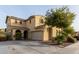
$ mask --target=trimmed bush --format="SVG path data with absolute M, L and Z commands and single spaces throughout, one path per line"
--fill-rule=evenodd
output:
M 63 44 L 65 38 L 64 35 L 60 35 L 62 36 L 58 36 L 54 39 L 57 41 L 57 44 Z
M 6 39 L 8 40 L 12 40 L 12 36 L 10 34 L 6 34 Z

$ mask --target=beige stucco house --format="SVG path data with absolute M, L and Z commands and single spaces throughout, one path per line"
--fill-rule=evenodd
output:
M 45 16 L 36 15 L 32 15 L 34 16 L 31 16 L 27 19 L 22 19 L 17 17 L 11 16 L 7 16 L 6 19 L 7 28 L 6 31 L 7 33 L 12 35 L 13 40 L 16 40 L 14 36 L 17 31 L 21 32 L 22 36 L 22 38 L 24 38 L 26 40 L 40 40 L 44 42 L 47 42 L 53 38 L 56 37 L 57 33 L 59 30 L 59 29 L 55 27 L 51 28 L 44 24 L 45 20 Z

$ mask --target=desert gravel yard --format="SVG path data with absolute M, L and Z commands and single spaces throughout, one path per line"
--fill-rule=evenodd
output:
M 55 45 L 48 45 L 44 44 L 39 41 L 3 41 L 5 42 L 0 42 L 0 54 L 61 54 L 65 53 L 63 54 L 68 53 L 79 53 L 79 42 L 76 43 L 68 46 L 64 48 L 61 48 Z

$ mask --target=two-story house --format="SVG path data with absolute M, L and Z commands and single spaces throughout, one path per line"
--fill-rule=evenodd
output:
M 43 16 L 38 15 L 35 15 L 31 16 L 27 19 L 22 19 L 17 17 L 11 16 L 7 16 L 6 19 L 7 28 L 6 31 L 7 33 L 12 35 L 13 40 L 16 40 L 15 37 L 14 37 L 17 32 L 20 32 L 22 34 L 22 38 L 24 38 L 26 40 L 30 40 L 28 39 L 33 40 L 40 40 L 45 42 L 49 41 L 49 40 L 54 38 L 55 36 L 56 38 L 57 33 L 59 30 L 59 29 L 55 27 L 51 28 L 44 24 L 45 20 L 45 17 Z

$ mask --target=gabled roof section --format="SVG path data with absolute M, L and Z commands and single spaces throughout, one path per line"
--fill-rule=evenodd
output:
M 26 20 L 24 19 L 13 16 L 7 16 L 11 19 L 22 20 Z
M 46 17 L 42 15 L 33 15 L 29 17 L 26 21 L 31 20 L 33 18 L 35 18 L 35 16 L 39 16 Z
M 26 21 L 30 20 L 36 16 L 30 16 Z
M 18 20 L 25 21 L 25 19 L 20 18 L 13 16 L 6 16 L 6 24 L 8 19 L 13 19 Z
M 7 20 L 10 19 L 20 20 L 25 21 L 31 20 L 31 19 L 36 17 L 34 16 L 39 16 L 46 17 L 42 15 L 34 15 L 30 16 L 28 19 L 24 19 L 13 16 L 6 16 L 6 22 L 7 24 Z
M 6 24 L 7 22 L 7 21 L 9 17 L 10 16 L 6 16 Z

